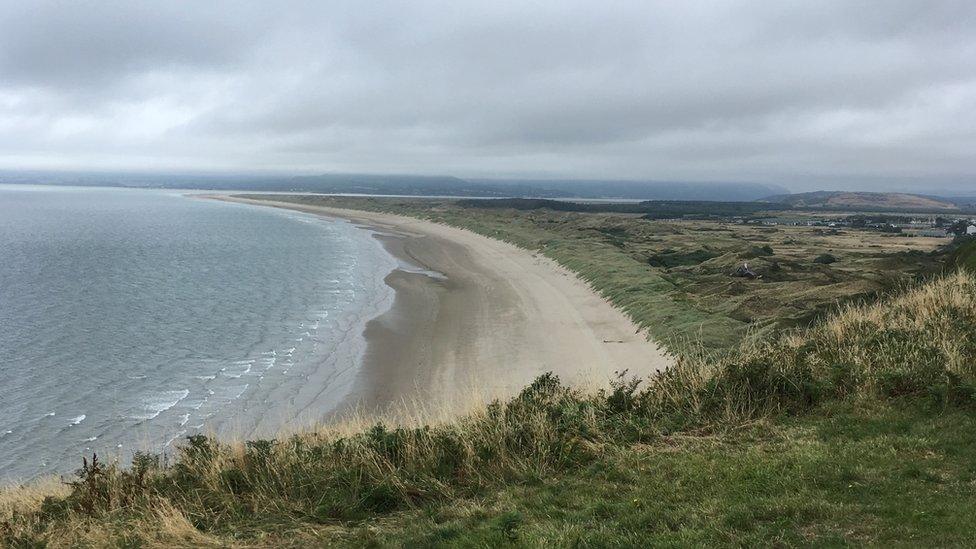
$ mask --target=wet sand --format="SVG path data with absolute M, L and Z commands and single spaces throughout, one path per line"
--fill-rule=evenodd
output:
M 549 259 L 507 243 L 453 227 L 397 215 L 222 196 L 214 198 L 272 206 L 346 219 L 376 231 L 387 250 L 405 264 L 384 279 L 397 292 L 392 309 L 367 323 L 365 334 L 367 350 L 353 390 L 338 411 L 354 408 L 377 413 L 407 401 L 441 411 L 465 408 L 471 396 L 502 397 L 514 394 L 539 375 L 551 371 L 567 382 L 591 386 L 604 386 L 618 370 L 644 376 L 671 365 L 673 359 L 635 327 L 631 321 L 569 271 Z

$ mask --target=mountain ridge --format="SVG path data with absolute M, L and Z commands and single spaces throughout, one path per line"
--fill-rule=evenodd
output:
M 770 196 L 760 201 L 786 204 L 792 207 L 817 208 L 858 208 L 911 209 L 959 210 L 959 205 L 943 198 L 909 193 L 893 192 L 833 191 L 817 191 Z

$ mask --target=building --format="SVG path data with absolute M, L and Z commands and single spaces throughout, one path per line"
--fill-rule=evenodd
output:
M 917 229 L 912 231 L 915 236 L 926 237 L 937 237 L 944 238 L 948 235 L 944 229 Z

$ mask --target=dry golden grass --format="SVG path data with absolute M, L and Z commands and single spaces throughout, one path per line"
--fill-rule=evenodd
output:
M 0 521 L 8 520 L 16 513 L 31 513 L 39 510 L 44 498 L 49 496 L 58 497 L 65 497 L 71 490 L 59 479 L 54 477 L 46 477 L 23 485 L 10 487 L 0 490 Z

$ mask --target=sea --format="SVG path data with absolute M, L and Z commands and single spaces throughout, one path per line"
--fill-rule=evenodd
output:
M 202 434 L 244 439 L 267 437 L 317 423 L 350 394 L 366 348 L 362 335 L 366 322 L 391 308 L 394 294 L 383 278 L 398 265 L 369 230 L 347 222 L 281 209 L 208 200 L 183 191 L 0 184 L 0 480 L 10 483 L 47 475 L 68 475 L 80 466 L 82 458 L 96 453 L 101 460 L 127 462 L 136 451 L 170 454 L 191 435 Z

